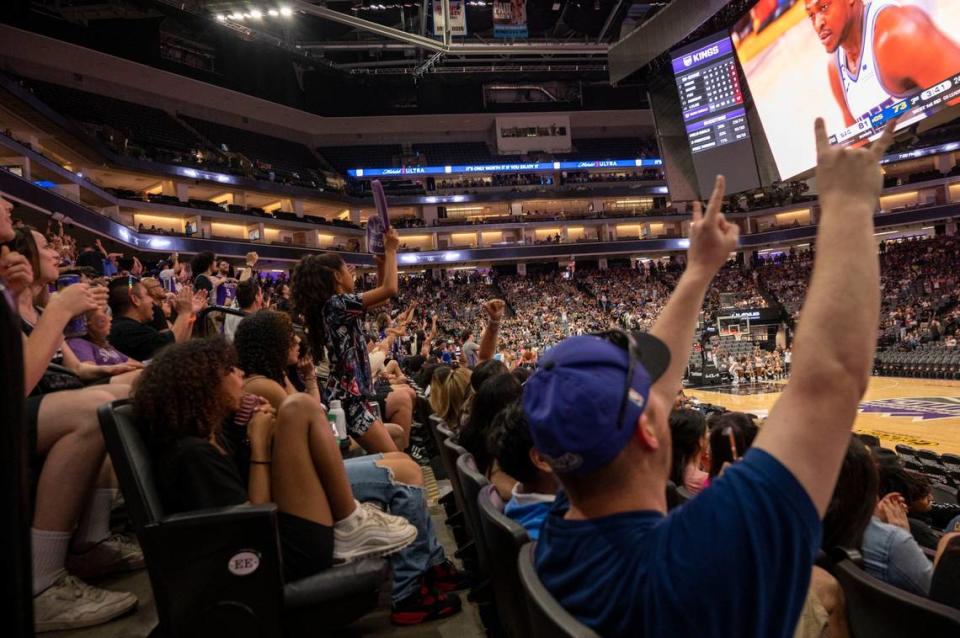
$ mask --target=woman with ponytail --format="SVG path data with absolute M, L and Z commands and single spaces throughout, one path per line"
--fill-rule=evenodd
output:
M 339 400 L 346 414 L 349 434 L 369 453 L 396 452 L 397 447 L 383 423 L 373 412 L 373 383 L 363 330 L 363 322 L 367 309 L 382 304 L 396 295 L 398 290 L 397 259 L 398 235 L 393 228 L 384 233 L 385 255 L 377 256 L 379 287 L 363 293 L 355 293 L 355 275 L 353 267 L 347 264 L 336 254 L 310 255 L 301 260 L 294 271 L 292 279 L 292 298 L 296 311 L 304 316 L 310 344 L 315 360 L 322 360 L 325 347 L 329 360 L 330 372 L 323 397 L 329 402 Z

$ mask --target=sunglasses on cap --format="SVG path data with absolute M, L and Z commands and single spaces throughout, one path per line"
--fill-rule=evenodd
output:
M 623 427 L 623 420 L 631 386 L 638 360 L 637 352 L 639 348 L 634 337 L 630 334 L 621 330 L 609 330 L 592 334 L 611 343 L 627 352 L 629 361 L 625 384 L 618 412 L 617 423 L 618 430 Z

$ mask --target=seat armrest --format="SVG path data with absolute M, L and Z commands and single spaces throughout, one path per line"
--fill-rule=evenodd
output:
M 284 606 L 288 609 L 310 607 L 341 598 L 348 598 L 378 590 L 384 579 L 387 563 L 383 558 L 361 560 L 343 565 L 334 566 L 317 574 L 286 584 L 284 588 Z
M 254 505 L 250 504 L 190 511 L 167 516 L 159 522 L 159 526 L 165 527 L 174 526 L 181 527 L 195 525 L 201 526 L 208 525 L 218 525 L 228 522 L 235 522 L 263 517 L 271 519 L 277 510 L 276 504 L 271 504 Z

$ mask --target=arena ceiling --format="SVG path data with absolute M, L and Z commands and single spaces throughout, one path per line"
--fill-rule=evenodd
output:
M 723 12 L 739 12 L 750 0 L 526 0 L 526 39 L 496 38 L 492 0 L 464 0 L 467 34 L 435 33 L 432 0 L 5 0 L 5 21 L 18 26 L 322 114 L 340 111 L 364 114 L 636 108 L 645 106 L 645 69 L 673 45 L 723 18 Z M 490 104 L 488 93 L 503 85 L 519 102 Z M 436 0 L 439 11 L 449 11 L 449 0 Z

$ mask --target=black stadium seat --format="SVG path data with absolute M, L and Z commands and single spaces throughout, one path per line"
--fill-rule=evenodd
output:
M 530 633 L 526 595 L 519 577 L 517 562 L 520 548 L 531 540 L 524 527 L 502 513 L 502 501 L 492 485 L 487 485 L 481 489 L 478 498 L 478 503 L 483 534 L 491 556 L 490 568 L 495 599 L 500 618 L 501 627 L 510 638 L 526 638 Z
M 866 573 L 859 565 L 861 558 L 857 551 L 837 549 L 830 553 L 835 562 L 829 569 L 842 586 L 846 601 L 847 617 L 853 638 L 902 638 L 906 636 L 942 637 L 960 636 L 960 611 L 905 591 L 883 582 Z
M 99 418 L 108 451 L 145 557 L 157 608 L 159 636 L 314 636 L 347 624 L 376 607 L 387 564 L 383 559 L 364 560 L 332 568 L 293 583 L 283 584 L 275 505 L 246 505 L 170 515 L 164 514 L 145 443 L 132 419 L 132 407 L 124 400 L 100 407 Z
M 535 638 L 599 638 L 598 634 L 580 622 L 565 610 L 560 605 L 546 589 L 537 575 L 533 560 L 534 543 L 528 543 L 521 548 L 517 560 L 520 577 L 528 602 L 528 610 L 530 617 L 530 637 Z
M 478 471 L 472 454 L 464 450 L 456 460 L 456 470 L 463 496 L 466 517 L 471 536 L 476 542 L 478 556 L 480 560 L 479 570 L 483 576 L 488 576 L 490 571 L 490 560 L 489 547 L 484 536 L 480 521 L 480 512 L 477 500 L 481 489 L 490 483 L 488 479 Z

